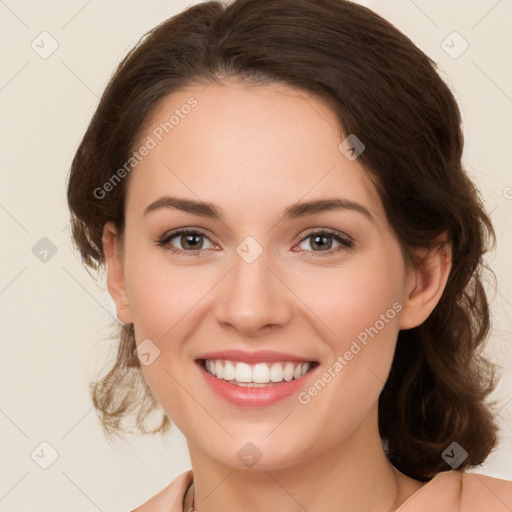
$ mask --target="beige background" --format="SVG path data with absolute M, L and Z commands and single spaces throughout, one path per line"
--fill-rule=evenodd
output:
M 114 344 L 108 340 L 109 300 L 102 283 L 94 284 L 71 249 L 65 193 L 69 164 L 109 76 L 119 61 L 144 32 L 195 1 L 72 1 L 0 0 L 1 68 L 0 85 L 2 186 L 0 190 L 0 221 L 3 243 L 0 271 L 0 303 L 2 334 L 0 408 L 0 511 L 127 511 L 150 497 L 190 466 L 184 438 L 176 428 L 164 439 L 131 437 L 128 443 L 111 446 L 104 439 L 89 399 L 87 383 L 111 357 Z M 363 2 L 394 23 L 439 64 L 444 75 L 455 91 L 463 112 L 466 141 L 465 161 L 484 197 L 496 227 L 499 241 L 498 251 L 489 258 L 498 278 L 498 290 L 491 295 L 495 327 L 488 351 L 503 367 L 502 380 L 494 397 L 501 400 L 502 441 L 498 449 L 478 471 L 493 476 L 512 479 L 512 274 L 510 270 L 512 197 L 511 150 L 512 75 L 510 30 L 507 23 L 512 17 L 512 1 L 411 0 L 371 1 Z M 39 251 L 42 237 L 48 237 L 57 252 L 42 262 L 34 253 Z M 39 53 L 51 50 L 51 44 L 59 44 L 55 52 L 43 59 Z M 463 48 L 464 40 L 470 47 L 457 58 L 450 57 Z M 52 462 L 53 449 L 59 457 L 46 470 L 39 466 Z

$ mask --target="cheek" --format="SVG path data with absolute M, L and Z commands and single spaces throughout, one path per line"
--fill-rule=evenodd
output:
M 171 421 L 174 424 L 183 432 L 188 432 L 195 420 L 199 423 L 205 421 L 201 414 L 202 410 L 197 408 L 197 404 L 190 401 L 190 396 L 181 383 L 185 382 L 184 378 L 168 360 L 167 353 L 163 352 L 151 365 L 146 366 L 142 365 L 142 371 L 145 380 L 155 398 Z
M 369 404 L 376 400 L 387 378 L 393 357 L 402 305 L 401 285 L 403 281 L 402 270 L 393 257 L 376 258 L 349 269 L 340 269 L 337 277 L 324 280 L 330 284 L 322 287 L 321 293 L 309 283 L 307 289 L 316 290 L 308 295 L 308 304 L 328 329 L 322 329 L 328 350 L 327 368 L 330 373 L 326 376 L 333 394 L 328 397 L 329 393 L 324 394 L 326 400 L 346 403 L 358 396 Z M 301 290 L 305 297 L 306 287 Z
M 356 275 L 352 277 L 353 282 L 347 279 L 347 292 L 339 295 L 332 303 L 337 305 L 331 311 L 330 321 L 334 326 L 334 331 L 340 335 L 336 338 L 341 342 L 337 349 L 343 349 L 348 340 L 358 340 L 363 344 L 370 338 L 378 337 L 384 339 L 393 338 L 398 324 L 398 313 L 402 308 L 400 302 L 400 295 L 395 288 L 393 281 L 372 279 L 372 275 L 368 274 L 358 279 Z
M 126 262 L 127 289 L 133 321 L 140 335 L 163 338 L 185 317 L 192 307 L 204 293 L 201 284 L 202 280 L 198 279 L 197 272 L 184 266 L 166 264 L 165 255 L 160 254 L 160 249 L 153 249 L 146 251 L 132 252 L 130 260 Z
M 402 270 L 393 257 L 384 256 L 380 258 L 365 258 L 339 269 L 330 269 L 314 274 L 303 273 L 293 286 L 297 293 L 327 328 L 323 332 L 328 333 L 336 349 L 342 350 L 346 343 L 377 323 L 377 329 L 389 331 L 388 327 L 398 325 L 398 315 L 402 298 L 403 279 Z M 386 329 L 382 325 L 384 321 Z
M 180 268 L 172 268 L 156 261 L 150 262 L 151 258 L 145 258 L 143 254 L 138 255 L 133 253 L 130 264 L 126 266 L 126 273 L 129 277 L 127 285 L 136 340 L 139 347 L 139 356 L 144 377 L 155 397 L 167 413 L 173 411 L 172 421 L 178 424 L 179 428 L 187 428 L 180 422 L 180 411 L 188 411 L 185 394 L 179 383 L 184 381 L 183 373 L 189 371 L 190 362 L 184 341 L 189 335 L 192 327 L 189 321 L 192 308 L 204 293 L 196 286 L 191 286 L 190 276 Z M 145 360 L 143 352 L 150 352 L 151 364 L 144 364 Z

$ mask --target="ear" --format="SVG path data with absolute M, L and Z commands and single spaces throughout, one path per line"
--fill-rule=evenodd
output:
M 445 234 L 437 239 L 438 244 L 435 248 L 423 252 L 419 261 L 410 271 L 408 276 L 399 329 L 409 329 L 420 325 L 428 318 L 440 299 L 445 288 L 452 266 L 452 245 Z
M 109 292 L 116 306 L 118 318 L 126 324 L 132 323 L 131 315 L 125 283 L 123 265 L 121 253 L 121 243 L 118 237 L 116 226 L 111 222 L 107 222 L 104 226 L 102 238 L 103 250 L 107 267 L 107 284 Z

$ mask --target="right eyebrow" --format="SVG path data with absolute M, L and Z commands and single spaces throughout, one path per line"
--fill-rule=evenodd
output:
M 146 207 L 142 216 L 143 217 L 153 211 L 164 208 L 169 208 L 176 209 L 201 216 L 214 218 L 218 219 L 222 219 L 222 213 L 216 206 L 211 203 L 200 201 L 191 200 L 189 199 L 164 196 L 153 202 Z

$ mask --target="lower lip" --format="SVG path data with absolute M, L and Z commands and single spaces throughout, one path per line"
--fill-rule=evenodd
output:
M 230 403 L 238 406 L 255 407 L 262 407 L 271 405 L 289 396 L 297 393 L 302 389 L 309 378 L 316 370 L 318 366 L 317 364 L 304 375 L 299 378 L 277 384 L 264 387 L 242 387 L 217 378 L 210 374 L 203 366 L 201 361 L 196 361 L 204 378 L 213 391 Z

